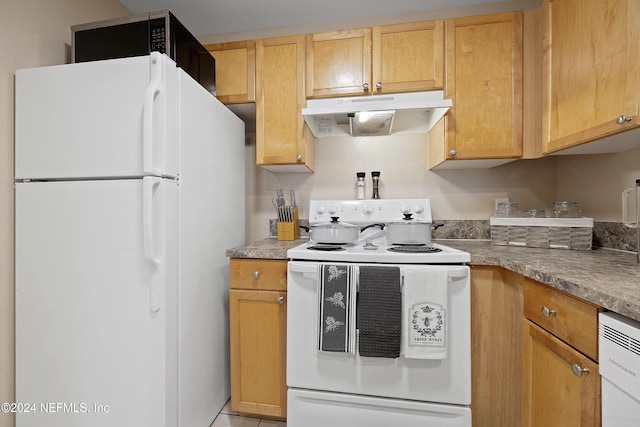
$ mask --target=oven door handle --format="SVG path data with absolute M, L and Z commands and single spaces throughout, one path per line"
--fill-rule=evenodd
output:
M 294 273 L 302 273 L 303 277 L 311 279 L 316 279 L 318 276 L 318 265 L 320 265 L 316 263 L 300 262 L 293 262 L 289 261 L 289 272 Z
M 453 280 L 458 279 L 462 279 L 467 277 L 469 273 L 469 269 L 465 266 L 466 267 L 454 268 L 448 268 L 447 272 L 448 276 L 449 279 Z

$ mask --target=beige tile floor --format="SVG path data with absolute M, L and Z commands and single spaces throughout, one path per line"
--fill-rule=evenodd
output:
M 230 402 L 227 402 L 210 427 L 286 427 L 286 422 L 261 419 L 241 416 L 236 412 L 232 411 L 230 408 Z

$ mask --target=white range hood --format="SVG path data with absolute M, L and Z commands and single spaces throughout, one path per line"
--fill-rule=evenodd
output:
M 452 105 L 452 101 L 444 98 L 443 91 L 428 91 L 426 92 L 417 92 L 334 98 L 312 99 L 307 100 L 307 107 L 302 110 L 302 114 L 311 131 L 316 138 L 341 136 L 365 136 L 416 133 L 428 133 L 446 113 Z

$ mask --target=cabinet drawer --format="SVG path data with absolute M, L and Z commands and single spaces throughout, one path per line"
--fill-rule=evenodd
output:
M 264 290 L 287 290 L 287 260 L 257 259 L 246 259 L 232 258 L 230 261 L 230 288 L 237 289 Z
M 594 305 L 529 279 L 525 279 L 524 288 L 524 313 L 526 317 L 559 338 L 585 354 L 593 360 L 597 361 L 598 353 L 597 341 L 598 327 L 598 307 Z

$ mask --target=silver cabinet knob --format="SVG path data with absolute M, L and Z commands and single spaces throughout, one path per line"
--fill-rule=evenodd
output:
M 282 295 L 281 297 L 278 298 L 278 302 L 279 304 L 283 304 L 285 299 Z
M 577 364 L 573 364 L 571 368 L 573 373 L 578 377 L 580 377 L 584 374 L 588 374 L 590 372 L 589 369 L 590 368 L 582 367 Z
M 302 155 L 300 154 L 298 154 L 296 158 L 297 161 L 301 161 L 302 159 Z
M 369 83 L 366 83 L 366 81 L 363 85 L 363 87 L 364 91 L 368 91 L 369 89 Z
M 451 150 L 449 154 L 453 157 L 454 156 L 456 156 L 457 152 L 456 150 Z
M 260 275 L 259 271 L 254 271 L 252 275 L 253 275 L 254 279 L 258 279 Z
M 541 312 L 542 310 L 542 315 L 545 317 L 555 316 L 556 314 L 556 310 L 551 309 L 547 308 L 549 307 L 543 306 Z
M 376 88 L 377 90 L 381 90 L 382 88 L 382 84 L 381 82 L 377 82 L 376 84 Z
M 617 119 L 616 121 L 618 125 L 622 125 L 632 120 L 632 118 L 624 115 L 620 115 Z

